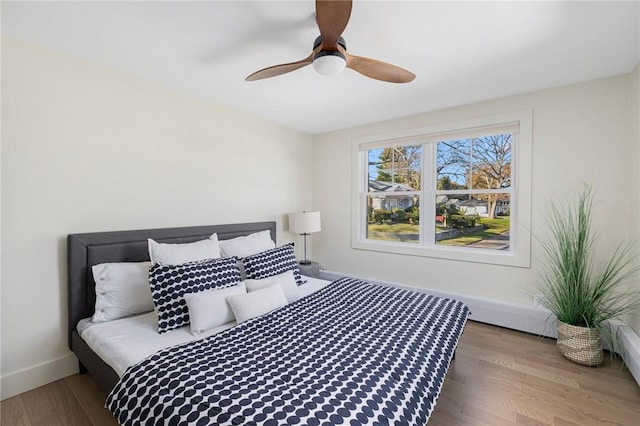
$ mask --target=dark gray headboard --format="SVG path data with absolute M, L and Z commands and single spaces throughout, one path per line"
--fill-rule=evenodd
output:
M 91 267 L 96 264 L 111 262 L 136 262 L 149 260 L 147 239 L 151 238 L 159 242 L 180 243 L 191 242 L 209 238 L 211 234 L 217 233 L 219 241 L 266 230 L 270 231 L 272 240 L 276 242 L 276 222 L 257 222 L 252 223 L 173 228 L 69 234 L 67 238 L 68 276 L 68 322 L 69 344 L 71 348 L 71 334 L 81 319 L 92 316 L 95 308 L 95 285 Z

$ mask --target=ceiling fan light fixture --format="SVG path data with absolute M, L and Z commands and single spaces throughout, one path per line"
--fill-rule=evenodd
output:
M 344 55 L 337 51 L 320 51 L 314 59 L 313 64 L 315 71 L 322 75 L 329 76 L 340 74 L 344 69 L 346 65 L 346 59 Z
M 407 83 L 416 79 L 414 74 L 400 67 L 377 60 L 348 54 L 345 40 L 341 35 L 344 31 L 350 18 L 352 6 L 352 0 L 329 1 L 316 0 L 316 20 L 320 34 L 314 40 L 312 52 L 305 58 L 295 62 L 285 63 L 261 69 L 248 76 L 245 80 L 250 81 L 273 77 L 291 72 L 311 64 L 317 73 L 327 76 L 337 75 L 347 66 L 358 73 L 376 80 L 394 83 Z

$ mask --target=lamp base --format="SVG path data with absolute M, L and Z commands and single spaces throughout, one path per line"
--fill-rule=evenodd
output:
M 309 260 L 302 260 L 298 262 L 300 263 L 298 264 L 305 265 L 309 265 L 313 262 Z

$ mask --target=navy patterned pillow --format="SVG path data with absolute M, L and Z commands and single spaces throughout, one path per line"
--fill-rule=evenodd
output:
M 158 331 L 162 333 L 184 326 L 190 322 L 187 306 L 183 296 L 187 292 L 193 293 L 216 288 L 228 287 L 240 283 L 242 278 L 235 258 L 223 258 L 221 259 L 209 259 L 177 265 L 166 265 L 159 263 L 152 266 L 149 272 L 149 282 L 154 304 L 158 312 Z
M 296 283 L 300 286 L 304 282 L 301 277 L 299 267 L 293 250 L 294 244 L 290 243 L 285 245 L 253 255 L 246 257 L 242 259 L 247 279 L 262 279 L 280 274 L 290 270 L 293 271 Z

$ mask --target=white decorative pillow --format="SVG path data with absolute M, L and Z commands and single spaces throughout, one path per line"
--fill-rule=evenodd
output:
M 266 230 L 241 237 L 220 241 L 220 246 L 222 253 L 225 257 L 236 257 L 241 258 L 262 252 L 270 249 L 275 248 L 275 244 L 271 238 L 270 230 Z
M 286 297 L 281 288 L 278 284 L 272 284 L 268 286 L 250 293 L 232 295 L 227 297 L 227 301 L 231 307 L 238 324 L 253 318 L 267 313 L 286 305 L 287 301 Z
M 246 290 L 244 282 L 227 288 L 216 288 L 199 292 L 191 293 L 185 293 L 183 297 L 187 305 L 190 319 L 191 331 L 192 335 L 197 335 L 203 332 L 225 324 L 234 320 L 234 314 L 226 300 L 227 297 L 236 294 L 246 294 Z
M 95 289 L 96 295 L 95 311 L 92 320 L 96 322 L 103 322 L 141 313 L 152 311 L 154 306 L 149 284 L 149 272 L 150 262 L 125 262 L 123 263 L 105 263 L 94 265 L 92 271 L 96 285 Z
M 190 262 L 208 259 L 220 258 L 221 257 L 219 244 L 217 234 L 213 233 L 209 239 L 202 240 L 189 243 L 158 243 L 152 239 L 148 239 L 148 246 L 150 259 L 153 264 L 161 263 L 167 265 L 178 265 Z
M 300 287 L 297 285 L 293 271 L 289 270 L 281 274 L 266 278 L 257 280 L 255 279 L 247 279 L 245 282 L 247 292 L 253 292 L 272 284 L 276 284 L 280 286 L 289 303 L 293 302 L 299 299 L 302 295 L 300 291 Z

